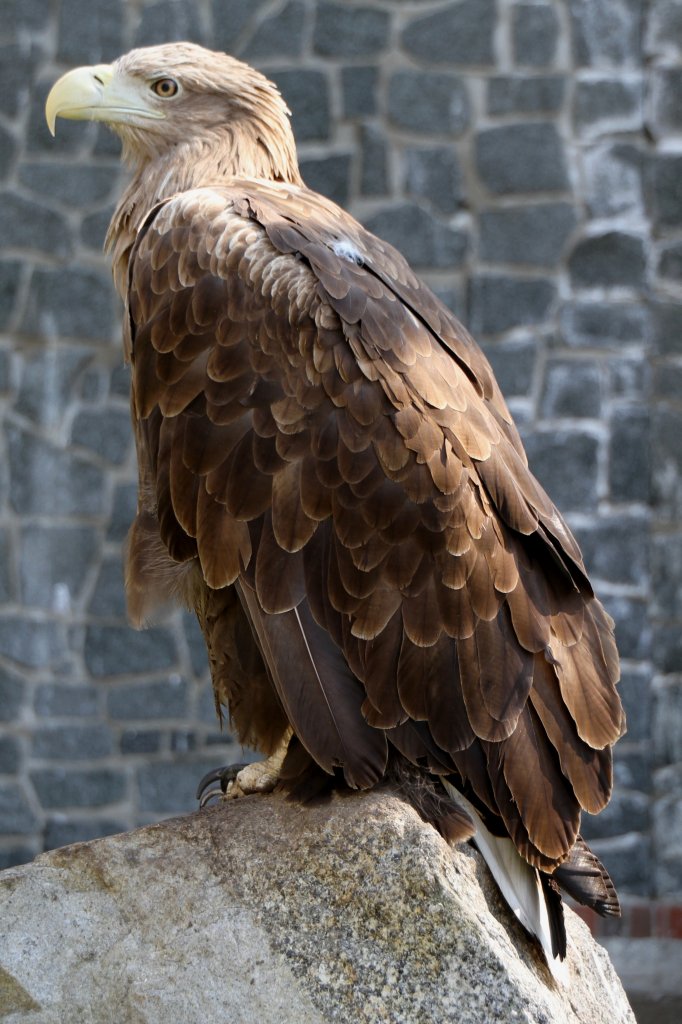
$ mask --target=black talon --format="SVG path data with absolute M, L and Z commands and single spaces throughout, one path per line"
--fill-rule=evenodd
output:
M 198 786 L 196 794 L 196 798 L 200 803 L 200 808 L 203 808 L 210 799 L 221 794 L 225 794 L 228 784 L 235 779 L 237 775 L 248 763 L 239 763 L 220 767 L 210 771 L 203 776 Z M 219 782 L 221 788 L 214 788 L 206 792 L 208 786 L 214 782 Z

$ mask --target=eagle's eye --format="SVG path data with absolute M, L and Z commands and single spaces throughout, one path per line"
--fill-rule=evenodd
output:
M 164 77 L 153 82 L 151 87 L 157 96 L 164 98 L 170 98 L 176 95 L 179 89 L 178 83 L 172 78 L 168 77 Z

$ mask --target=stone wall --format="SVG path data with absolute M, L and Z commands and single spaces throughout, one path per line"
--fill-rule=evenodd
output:
M 237 756 L 216 726 L 201 641 L 189 617 L 180 615 L 145 633 L 132 633 L 125 623 L 119 551 L 134 505 L 134 462 L 127 415 L 128 374 L 120 355 L 118 307 L 100 245 L 121 179 L 114 137 L 94 126 L 60 122 L 55 142 L 48 135 L 41 110 L 49 84 L 68 66 L 111 59 L 130 46 L 189 37 L 256 63 L 277 81 L 290 104 L 306 182 L 340 202 L 399 247 L 484 344 L 524 435 L 532 465 L 577 532 L 598 591 L 617 621 L 630 733 L 617 749 L 617 794 L 607 811 L 586 826 L 624 893 L 674 902 L 682 896 L 682 354 L 679 338 L 682 324 L 682 16 L 675 0 L 377 0 L 334 2 L 323 0 L 160 0 L 5 0 L 0 28 L 0 305 L 0 365 L 4 455 L 0 470 L 0 866 L 26 860 L 42 849 L 130 827 L 193 807 L 193 784 L 204 769 Z

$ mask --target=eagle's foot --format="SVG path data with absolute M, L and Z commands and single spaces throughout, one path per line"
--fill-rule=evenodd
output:
M 225 800 L 234 799 L 256 793 L 267 793 L 272 791 L 278 782 L 292 732 L 288 729 L 284 739 L 272 755 L 263 761 L 244 764 L 234 764 L 215 769 L 203 777 L 198 786 L 197 795 L 201 808 L 207 805 L 214 797 Z M 216 781 L 218 786 L 210 786 Z

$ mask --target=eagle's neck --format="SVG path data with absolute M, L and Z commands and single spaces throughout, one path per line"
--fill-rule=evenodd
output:
M 123 299 L 127 290 L 127 268 L 129 256 L 138 231 L 152 208 L 159 202 L 176 194 L 195 188 L 228 184 L 236 178 L 253 178 L 302 184 L 293 137 L 287 122 L 286 131 L 273 131 L 272 125 L 255 120 L 247 125 L 220 126 L 214 132 L 179 141 L 156 152 L 150 151 L 147 138 L 143 142 L 131 132 L 123 136 L 123 154 L 126 161 L 133 169 L 133 176 L 113 215 L 106 238 L 106 248 L 112 253 L 114 281 Z

